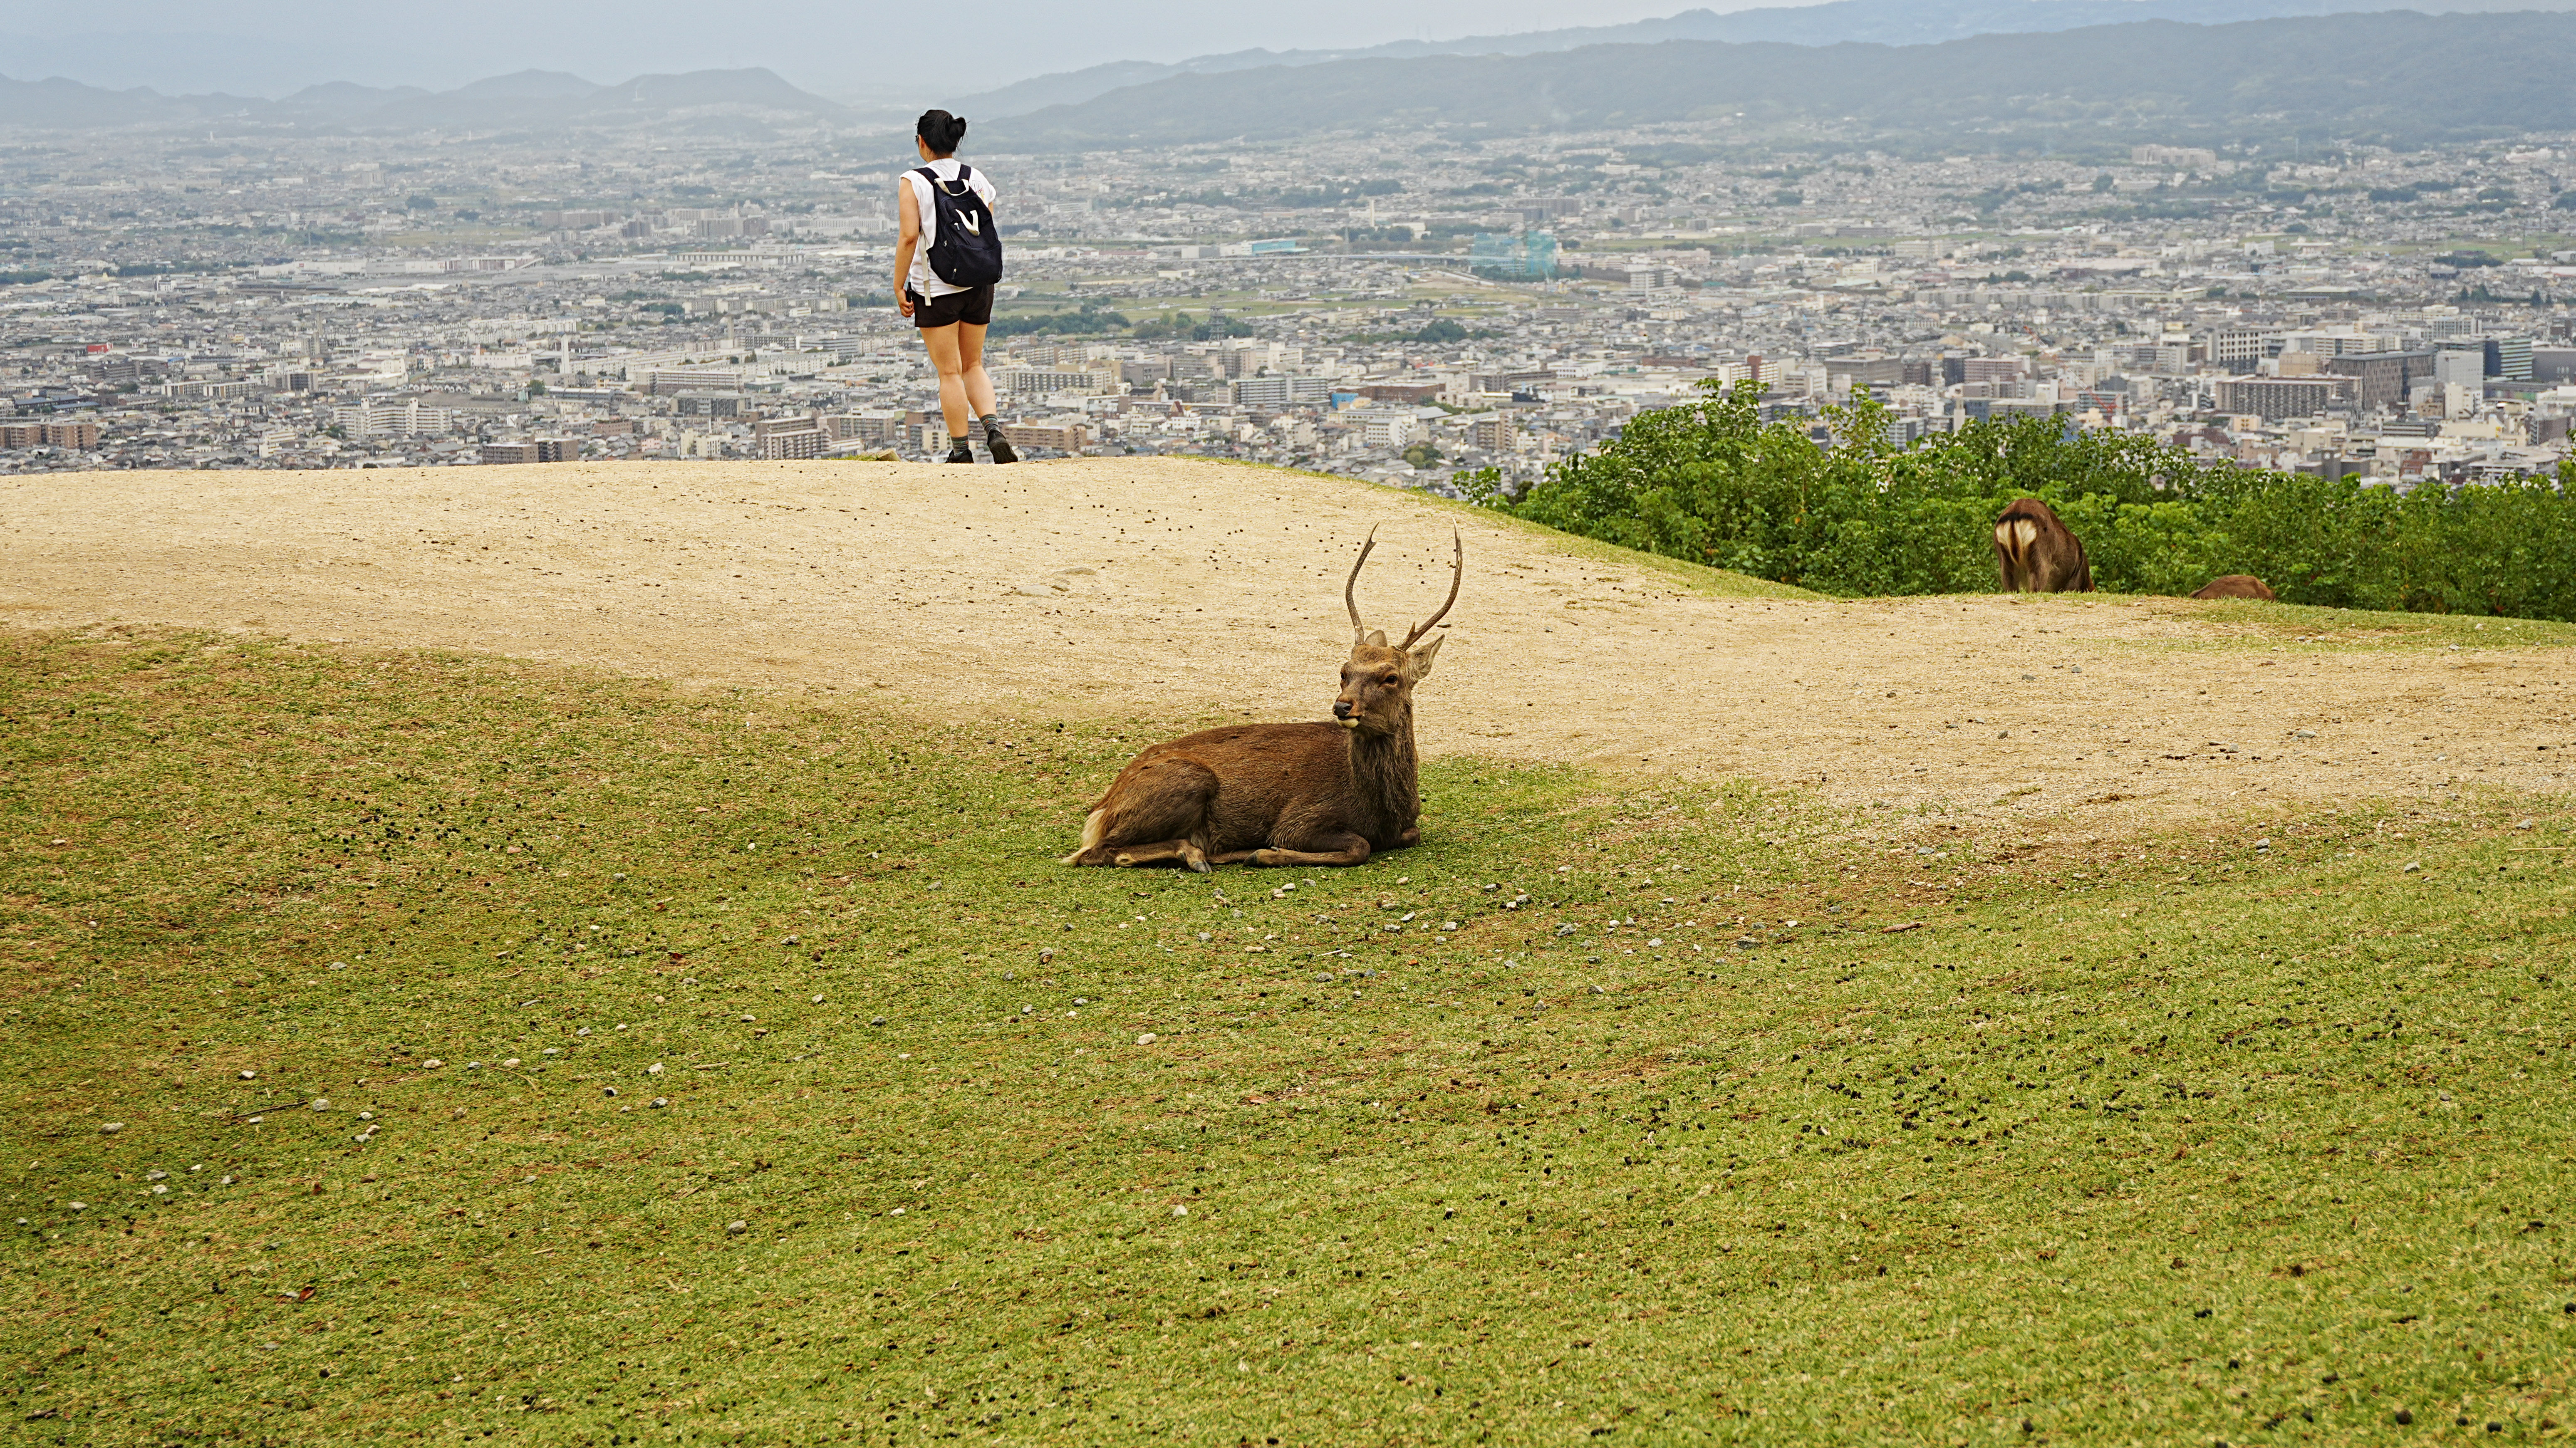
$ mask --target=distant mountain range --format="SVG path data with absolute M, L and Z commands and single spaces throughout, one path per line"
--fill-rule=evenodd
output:
M 2043 34 L 1985 35 L 1933 45 L 1727 43 L 1693 40 L 1598 45 L 1543 54 L 1351 59 L 1166 78 L 1005 120 L 982 136 L 987 148 L 1070 149 L 1450 128 L 1452 137 L 1739 119 L 1747 136 L 1783 124 L 1820 124 L 1841 133 L 1970 144 L 2096 145 L 2135 139 L 2338 137 L 2416 143 L 2520 131 L 2576 129 L 2576 89 L 2566 82 L 2565 57 L 2576 53 L 2576 15 L 2374 13 L 2205 25 L 2153 21 Z
M 2448 0 L 2452 12 L 2335 9 L 2350 0 L 1833 0 L 1815 6 L 1685 14 L 1634 24 L 1384 46 L 1361 52 L 1246 52 L 1165 66 L 1131 62 L 1042 78 L 948 103 L 975 120 L 981 149 L 1075 149 L 1449 128 L 1493 135 L 1673 122 L 1739 122 L 1747 139 L 1781 125 L 1952 146 L 2095 146 L 2135 139 L 2337 137 L 2416 143 L 2516 131 L 2576 129 L 2576 91 L 2562 75 L 2576 37 L 2575 0 Z M 900 121 L 881 109 L 854 109 L 801 90 L 765 68 L 645 75 L 607 86 L 562 71 L 528 70 L 444 91 L 327 82 L 279 99 L 104 89 L 63 79 L 0 80 L 0 127 L 14 131 L 232 125 L 327 133 L 661 131 L 754 139 L 812 126 L 899 134 Z
M 1405 41 L 1353 50 L 1243 51 L 1170 63 L 1118 62 L 1032 78 L 953 102 L 949 108 L 976 119 L 1002 119 L 1060 105 L 1077 105 L 1117 90 L 1186 75 L 1211 75 L 1278 66 L 1306 66 L 1348 60 L 1543 54 L 1605 44 L 1653 44 L 1678 40 L 1823 46 L 1844 43 L 1924 45 L 1982 35 L 2054 32 L 2161 19 L 2195 25 L 2405 9 L 2423 13 L 2550 11 L 2576 8 L 2576 0 L 2177 0 L 1832 0 L 1821 4 L 1750 9 L 1721 14 L 1703 8 L 1649 21 L 1431 41 Z
M 737 126 L 822 121 L 847 122 L 853 114 L 842 106 L 794 87 L 766 68 L 639 76 L 616 85 L 601 85 L 567 73 L 530 70 L 436 93 L 413 87 L 378 88 L 343 82 L 314 85 L 278 101 L 226 95 L 166 96 L 150 89 L 110 90 L 61 79 L 19 81 L 0 76 L 0 128 L 83 129 L 238 121 L 370 131 L 559 129 L 709 122 Z

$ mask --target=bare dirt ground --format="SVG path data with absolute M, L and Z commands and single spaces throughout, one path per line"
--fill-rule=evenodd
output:
M 2439 647 L 2301 643 L 2248 607 L 2162 599 L 1962 597 L 1844 602 L 1706 596 L 1647 566 L 1603 561 L 1564 539 L 1370 485 L 1208 463 L 1138 458 L 966 468 L 880 463 L 575 464 L 405 471 L 84 473 L 0 479 L 0 617 L 22 627 L 163 623 L 370 645 L 477 651 L 708 684 L 826 692 L 889 712 L 1011 725 L 1072 718 L 1322 717 L 1350 639 L 1339 594 L 1359 538 L 1382 527 L 1359 597 L 1371 625 L 1400 630 L 1440 603 L 1453 524 L 1465 533 L 1466 584 L 1418 711 L 1426 751 L 1805 786 L 1836 802 L 1930 805 L 2109 829 L 2488 785 L 2561 791 L 2574 784 L 2569 649 L 2557 647 Z

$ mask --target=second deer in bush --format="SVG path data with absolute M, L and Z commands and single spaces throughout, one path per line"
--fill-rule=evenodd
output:
M 1994 540 L 2003 592 L 2095 591 L 2082 543 L 2042 500 L 2026 497 L 2011 503 L 1995 521 Z
M 1442 608 L 1396 644 L 1363 624 L 1355 600 L 1355 583 L 1374 545 L 1373 531 L 1346 582 L 1345 599 L 1355 636 L 1333 707 L 1334 721 L 1224 726 L 1148 747 L 1124 768 L 1086 818 L 1081 847 L 1063 863 L 1079 866 L 1178 864 L 1202 872 L 1221 864 L 1346 866 L 1419 842 L 1419 802 L 1412 710 L 1413 688 L 1430 672 L 1442 639 L 1420 642 L 1454 605 L 1463 575 L 1463 542 L 1453 533 L 1453 581 Z

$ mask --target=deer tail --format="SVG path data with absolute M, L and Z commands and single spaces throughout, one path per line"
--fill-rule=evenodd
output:
M 1081 848 L 1060 862 L 1069 865 L 1076 863 L 1083 854 L 1100 844 L 1106 832 L 1108 820 L 1108 811 L 1104 806 L 1091 811 L 1086 819 L 1081 838 Z

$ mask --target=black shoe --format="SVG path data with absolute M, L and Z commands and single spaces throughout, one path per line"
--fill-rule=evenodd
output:
M 954 464 L 959 463 L 972 464 L 975 459 L 970 443 L 964 438 L 953 438 L 952 447 L 943 462 Z
M 988 447 L 994 464 L 1009 464 L 1018 461 L 1018 456 L 999 425 L 987 419 L 984 424 Z

